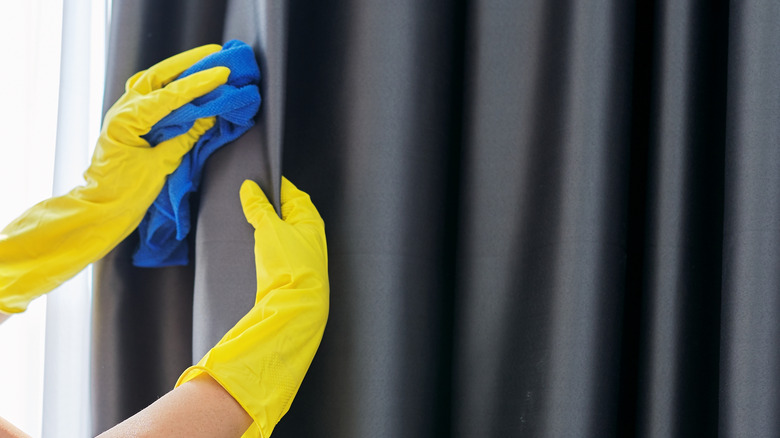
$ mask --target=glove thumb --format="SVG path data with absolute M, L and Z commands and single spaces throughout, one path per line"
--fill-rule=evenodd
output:
M 244 214 L 248 222 L 257 228 L 268 216 L 280 221 L 273 207 L 268 200 L 266 196 L 257 184 L 253 181 L 249 180 L 245 180 L 240 189 L 240 198 Z

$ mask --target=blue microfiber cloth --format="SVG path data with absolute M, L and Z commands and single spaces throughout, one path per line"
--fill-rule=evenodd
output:
M 157 267 L 188 264 L 188 247 L 186 238 L 190 230 L 190 209 L 189 196 L 199 188 L 202 169 L 208 157 L 221 146 L 236 139 L 252 126 L 260 104 L 259 84 L 260 72 L 251 47 L 240 41 L 232 40 L 223 45 L 222 50 L 206 57 L 182 73 L 179 78 L 216 66 L 227 66 L 231 71 L 227 83 L 175 110 L 158 122 L 144 138 L 153 146 L 189 131 L 197 119 L 216 115 L 216 125 L 203 134 L 189 153 L 185 155 L 179 167 L 169 177 L 160 194 L 149 209 L 139 226 L 140 244 L 133 257 L 133 265 L 141 267 Z

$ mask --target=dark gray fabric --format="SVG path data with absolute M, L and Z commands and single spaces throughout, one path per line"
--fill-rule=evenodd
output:
M 261 89 L 262 103 L 257 117 L 260 137 L 256 147 L 263 155 L 263 166 L 259 174 L 264 176 L 258 182 L 278 212 L 280 204 L 279 198 L 281 178 L 281 164 L 283 140 L 286 68 L 287 22 L 287 1 L 251 0 L 227 0 L 227 12 L 224 29 L 224 41 L 239 39 L 252 46 L 255 51 L 261 71 Z
M 266 35 L 263 109 L 267 122 L 209 161 L 199 214 L 194 283 L 180 285 L 195 290 L 195 356 L 209 347 L 252 300 L 254 275 L 249 258 L 251 229 L 241 215 L 236 185 L 245 175 L 276 184 L 279 170 L 310 195 L 325 220 L 330 256 L 331 312 L 322 345 L 290 410 L 274 431 L 274 437 L 327 436 L 341 437 L 780 436 L 780 322 L 780 204 L 780 123 L 780 54 L 777 49 L 780 8 L 774 2 L 566 0 L 446 2 L 344 0 L 331 2 L 293 2 L 277 16 L 270 12 L 279 3 L 232 2 L 227 6 L 225 35 Z M 96 378 L 97 392 L 113 391 L 103 411 L 126 409 L 122 387 Z M 98 284 L 139 284 L 118 267 L 96 271 Z M 141 386 L 154 384 L 121 370 L 110 375 Z M 133 39 L 145 35 L 130 25 L 111 30 Z
M 238 140 L 216 152 L 209 160 L 204 169 L 203 184 L 200 193 L 200 203 L 195 241 L 195 275 L 193 295 L 192 358 L 195 363 L 253 306 L 256 289 L 253 228 L 244 217 L 239 197 L 240 184 L 246 179 L 264 181 L 262 170 L 268 167 L 262 156 L 261 126 L 255 126 Z
M 449 326 L 453 301 L 453 235 L 456 210 L 458 153 L 462 35 L 461 9 L 408 0 L 389 2 L 357 2 L 337 5 L 291 3 L 284 164 L 284 173 L 301 189 L 309 192 L 325 221 L 328 240 L 331 283 L 331 311 L 322 346 L 290 411 L 274 432 L 274 436 L 291 437 L 318 435 L 363 437 L 446 436 L 449 430 L 450 346 Z
M 780 149 L 780 86 L 777 80 L 780 74 L 780 52 L 776 43 L 780 37 L 780 28 L 772 24 L 780 18 L 780 4 L 768 0 L 748 3 L 734 2 L 729 11 L 728 96 L 726 119 L 723 256 L 722 320 L 720 342 L 720 431 L 723 436 L 780 436 L 780 419 L 776 414 L 780 408 L 780 297 Z
M 285 1 L 233 0 L 228 2 L 224 40 L 239 39 L 248 43 L 255 49 L 261 69 L 261 109 L 257 117 L 257 124 L 246 134 L 220 151 L 206 165 L 196 236 L 193 323 L 193 362 L 198 360 L 253 306 L 256 287 L 253 228 L 245 221 L 238 194 L 241 183 L 246 179 L 256 180 L 279 212 L 285 83 L 285 65 L 287 16 Z
M 458 311 L 456 315 L 453 436 L 616 436 L 619 417 L 621 330 L 626 274 L 632 67 L 633 9 L 624 1 L 597 1 L 580 4 L 549 2 L 477 2 L 470 20 L 468 78 L 463 165 L 457 273 Z
M 641 319 L 634 326 L 640 331 L 638 372 L 637 431 L 639 436 L 718 436 L 720 302 L 723 223 L 723 188 L 724 166 L 728 12 L 724 3 L 684 2 L 664 2 L 646 14 L 656 17 L 652 57 L 653 73 L 649 97 L 648 145 L 646 169 L 647 191 L 641 246 L 643 250 L 636 272 L 642 271 Z

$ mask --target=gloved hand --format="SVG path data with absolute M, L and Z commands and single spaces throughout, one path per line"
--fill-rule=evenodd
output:
M 32 299 L 53 289 L 111 250 L 135 229 L 165 183 L 166 176 L 173 172 L 197 139 L 214 124 L 214 118 L 198 120 L 187 133 L 152 147 L 142 137 L 157 122 L 173 110 L 225 83 L 230 72 L 226 67 L 215 67 L 175 81 L 177 76 L 197 61 L 221 49 L 220 45 L 206 45 L 169 58 L 144 71 L 137 73 L 127 81 L 125 94 L 108 111 L 89 167 L 84 176 L 86 183 L 61 196 L 46 200 L 34 206 L 0 232 L 0 311 L 10 313 L 23 312 Z
M 257 292 L 255 305 L 196 365 L 185 371 L 177 382 L 177 386 L 205 372 L 217 381 L 243 406 L 254 422 L 243 437 L 269 437 L 276 424 L 288 410 L 321 341 L 329 310 L 329 288 L 327 268 L 327 252 L 323 221 L 307 194 L 299 190 L 287 180 L 283 179 L 281 188 L 282 220 L 255 182 L 245 181 L 241 187 L 240 196 L 245 216 L 254 227 Z

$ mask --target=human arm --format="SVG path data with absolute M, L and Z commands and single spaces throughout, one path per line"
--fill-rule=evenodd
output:
M 277 423 L 289 408 L 319 345 L 327 319 L 329 307 L 329 292 L 327 268 L 327 253 L 323 221 L 306 193 L 299 190 L 287 180 L 283 178 L 281 189 L 281 220 L 257 185 L 249 181 L 244 182 L 240 191 L 242 205 L 247 219 L 255 228 L 255 258 L 257 278 L 257 290 L 255 304 L 243 318 L 194 366 L 185 371 L 179 380 L 178 386 L 205 373 L 217 381 L 240 403 L 253 419 L 253 424 L 244 436 L 261 436 L 267 438 Z
M 1 324 L 10 317 L 10 314 L 8 314 L 0 312 L 0 324 Z
M 7 438 L 29 438 L 31 437 L 16 427 L 6 420 L 0 417 L 0 437 Z
M 319 345 L 327 319 L 328 301 L 327 254 L 323 222 L 308 196 L 285 179 L 282 183 L 282 214 L 284 219 L 280 219 L 258 186 L 251 182 L 245 182 L 241 189 L 241 199 L 246 217 L 255 228 L 255 256 L 258 289 L 254 306 L 205 356 L 199 363 L 184 372 L 173 390 L 139 413 L 99 436 L 105 438 L 128 436 L 149 437 L 204 436 L 237 437 L 269 437 L 275 425 L 289 408 Z
M 204 374 L 177 387 L 143 410 L 111 429 L 101 434 L 99 438 L 139 437 L 186 437 L 191 438 L 240 437 L 252 422 L 251 418 L 236 400 L 209 376 Z
M 198 138 L 214 124 L 214 118 L 199 119 L 187 133 L 159 144 L 153 148 L 142 136 L 157 122 L 173 110 L 225 83 L 230 72 L 226 67 L 216 67 L 176 80 L 178 75 L 205 56 L 220 50 L 219 45 L 207 45 L 173 56 L 144 71 L 138 73 L 127 81 L 125 94 L 108 111 L 89 167 L 84 175 L 85 183 L 64 195 L 48 199 L 32 207 L 0 232 L 0 312 L 13 313 L 24 311 L 31 300 L 55 288 L 94 261 L 102 257 L 135 229 L 162 188 L 168 175 L 174 171 Z

